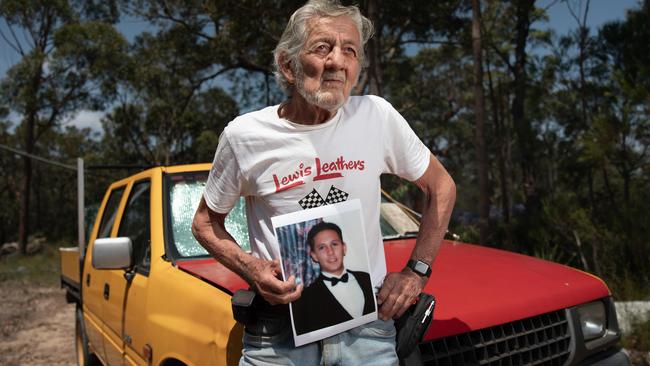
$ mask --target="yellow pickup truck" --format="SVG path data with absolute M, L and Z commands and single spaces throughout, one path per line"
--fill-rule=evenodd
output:
M 243 328 L 232 319 L 231 297 L 236 290 L 249 287 L 244 281 L 208 255 L 192 236 L 190 226 L 208 175 L 209 163 L 149 169 L 111 184 L 103 198 L 84 254 L 73 248 L 61 248 L 62 286 L 66 288 L 68 301 L 76 304 L 76 350 L 79 365 L 235 365 L 240 357 Z M 628 357 L 617 345 L 620 335 L 613 301 L 606 285 L 597 277 L 565 266 L 522 255 L 464 243 L 444 241 L 425 292 L 435 294 L 438 299 L 434 319 L 419 347 L 420 363 L 428 365 L 629 365 Z M 403 269 L 413 247 L 419 224 L 416 215 L 386 196 L 382 199 L 380 222 L 389 272 Z M 243 247 L 249 244 L 244 199 L 227 216 L 226 228 Z

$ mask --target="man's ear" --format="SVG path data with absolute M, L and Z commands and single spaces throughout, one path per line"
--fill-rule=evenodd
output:
M 343 247 L 343 256 L 345 256 L 347 252 L 347 246 L 344 241 L 343 243 L 342 241 Z
M 310 251 L 310 256 L 313 262 L 319 263 L 318 262 L 318 261 L 316 257 L 313 252 L 314 251 Z
M 280 71 L 290 84 L 295 84 L 295 73 L 294 71 L 295 65 L 292 65 L 292 61 L 288 59 L 286 53 L 281 55 L 280 55 L 278 64 L 280 67 Z

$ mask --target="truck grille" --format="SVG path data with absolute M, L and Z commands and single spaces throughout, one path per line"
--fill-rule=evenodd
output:
M 569 351 L 571 337 L 565 311 L 561 310 L 488 328 L 448 337 L 421 344 L 420 349 L 424 364 L 428 366 L 487 365 L 502 365 L 506 366 L 529 365 L 563 365 L 569 357 Z

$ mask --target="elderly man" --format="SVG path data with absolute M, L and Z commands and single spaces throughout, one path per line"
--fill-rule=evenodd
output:
M 268 304 L 258 311 L 258 323 L 246 325 L 243 354 L 239 364 L 325 364 L 362 365 L 396 364 L 394 318 L 398 317 L 412 304 L 427 282 L 430 270 L 445 232 L 455 198 L 455 185 L 445 170 L 417 137 L 404 119 L 387 101 L 375 96 L 350 96 L 365 62 L 364 46 L 372 33 L 372 24 L 354 7 L 341 6 L 337 1 L 309 1 L 293 14 L 275 50 L 276 76 L 290 96 L 283 103 L 240 116 L 225 128 L 220 138 L 211 172 L 193 223 L 193 232 L 200 243 L 223 264 L 246 280 Z M 325 204 L 331 204 L 356 198 L 361 202 L 372 281 L 376 286 L 379 320 L 323 340 L 299 347 L 294 347 L 287 316 L 287 304 L 300 298 L 303 288 L 291 277 L 282 281 L 277 242 L 271 222 L 271 217 Z M 401 272 L 387 273 L 379 225 L 380 177 L 381 173 L 391 173 L 414 182 L 427 196 L 419 235 L 409 263 Z M 241 196 L 245 196 L 252 254 L 244 253 L 224 228 L 225 216 Z
M 292 311 L 296 333 L 303 334 L 344 322 L 375 311 L 375 305 L 369 273 L 345 269 L 344 258 L 347 252 L 347 246 L 343 239 L 343 235 L 339 226 L 330 222 L 320 222 L 311 228 L 306 239 L 310 248 L 310 256 L 313 261 L 319 264 L 321 272 L 320 276 L 304 290 L 300 298 L 292 303 Z M 315 311 L 315 309 L 327 309 L 327 311 Z

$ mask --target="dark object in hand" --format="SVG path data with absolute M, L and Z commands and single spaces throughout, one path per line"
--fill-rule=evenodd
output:
M 400 318 L 396 320 L 395 325 L 397 331 L 396 340 L 396 351 L 399 358 L 402 359 L 407 358 L 415 349 L 421 341 L 429 326 L 433 318 L 433 313 L 435 305 L 435 296 L 424 293 L 421 293 L 416 303 L 410 307 Z
M 234 319 L 238 322 L 247 325 L 253 323 L 256 319 L 256 310 L 254 306 L 254 302 L 256 295 L 255 291 L 239 289 L 235 292 L 231 300 Z

